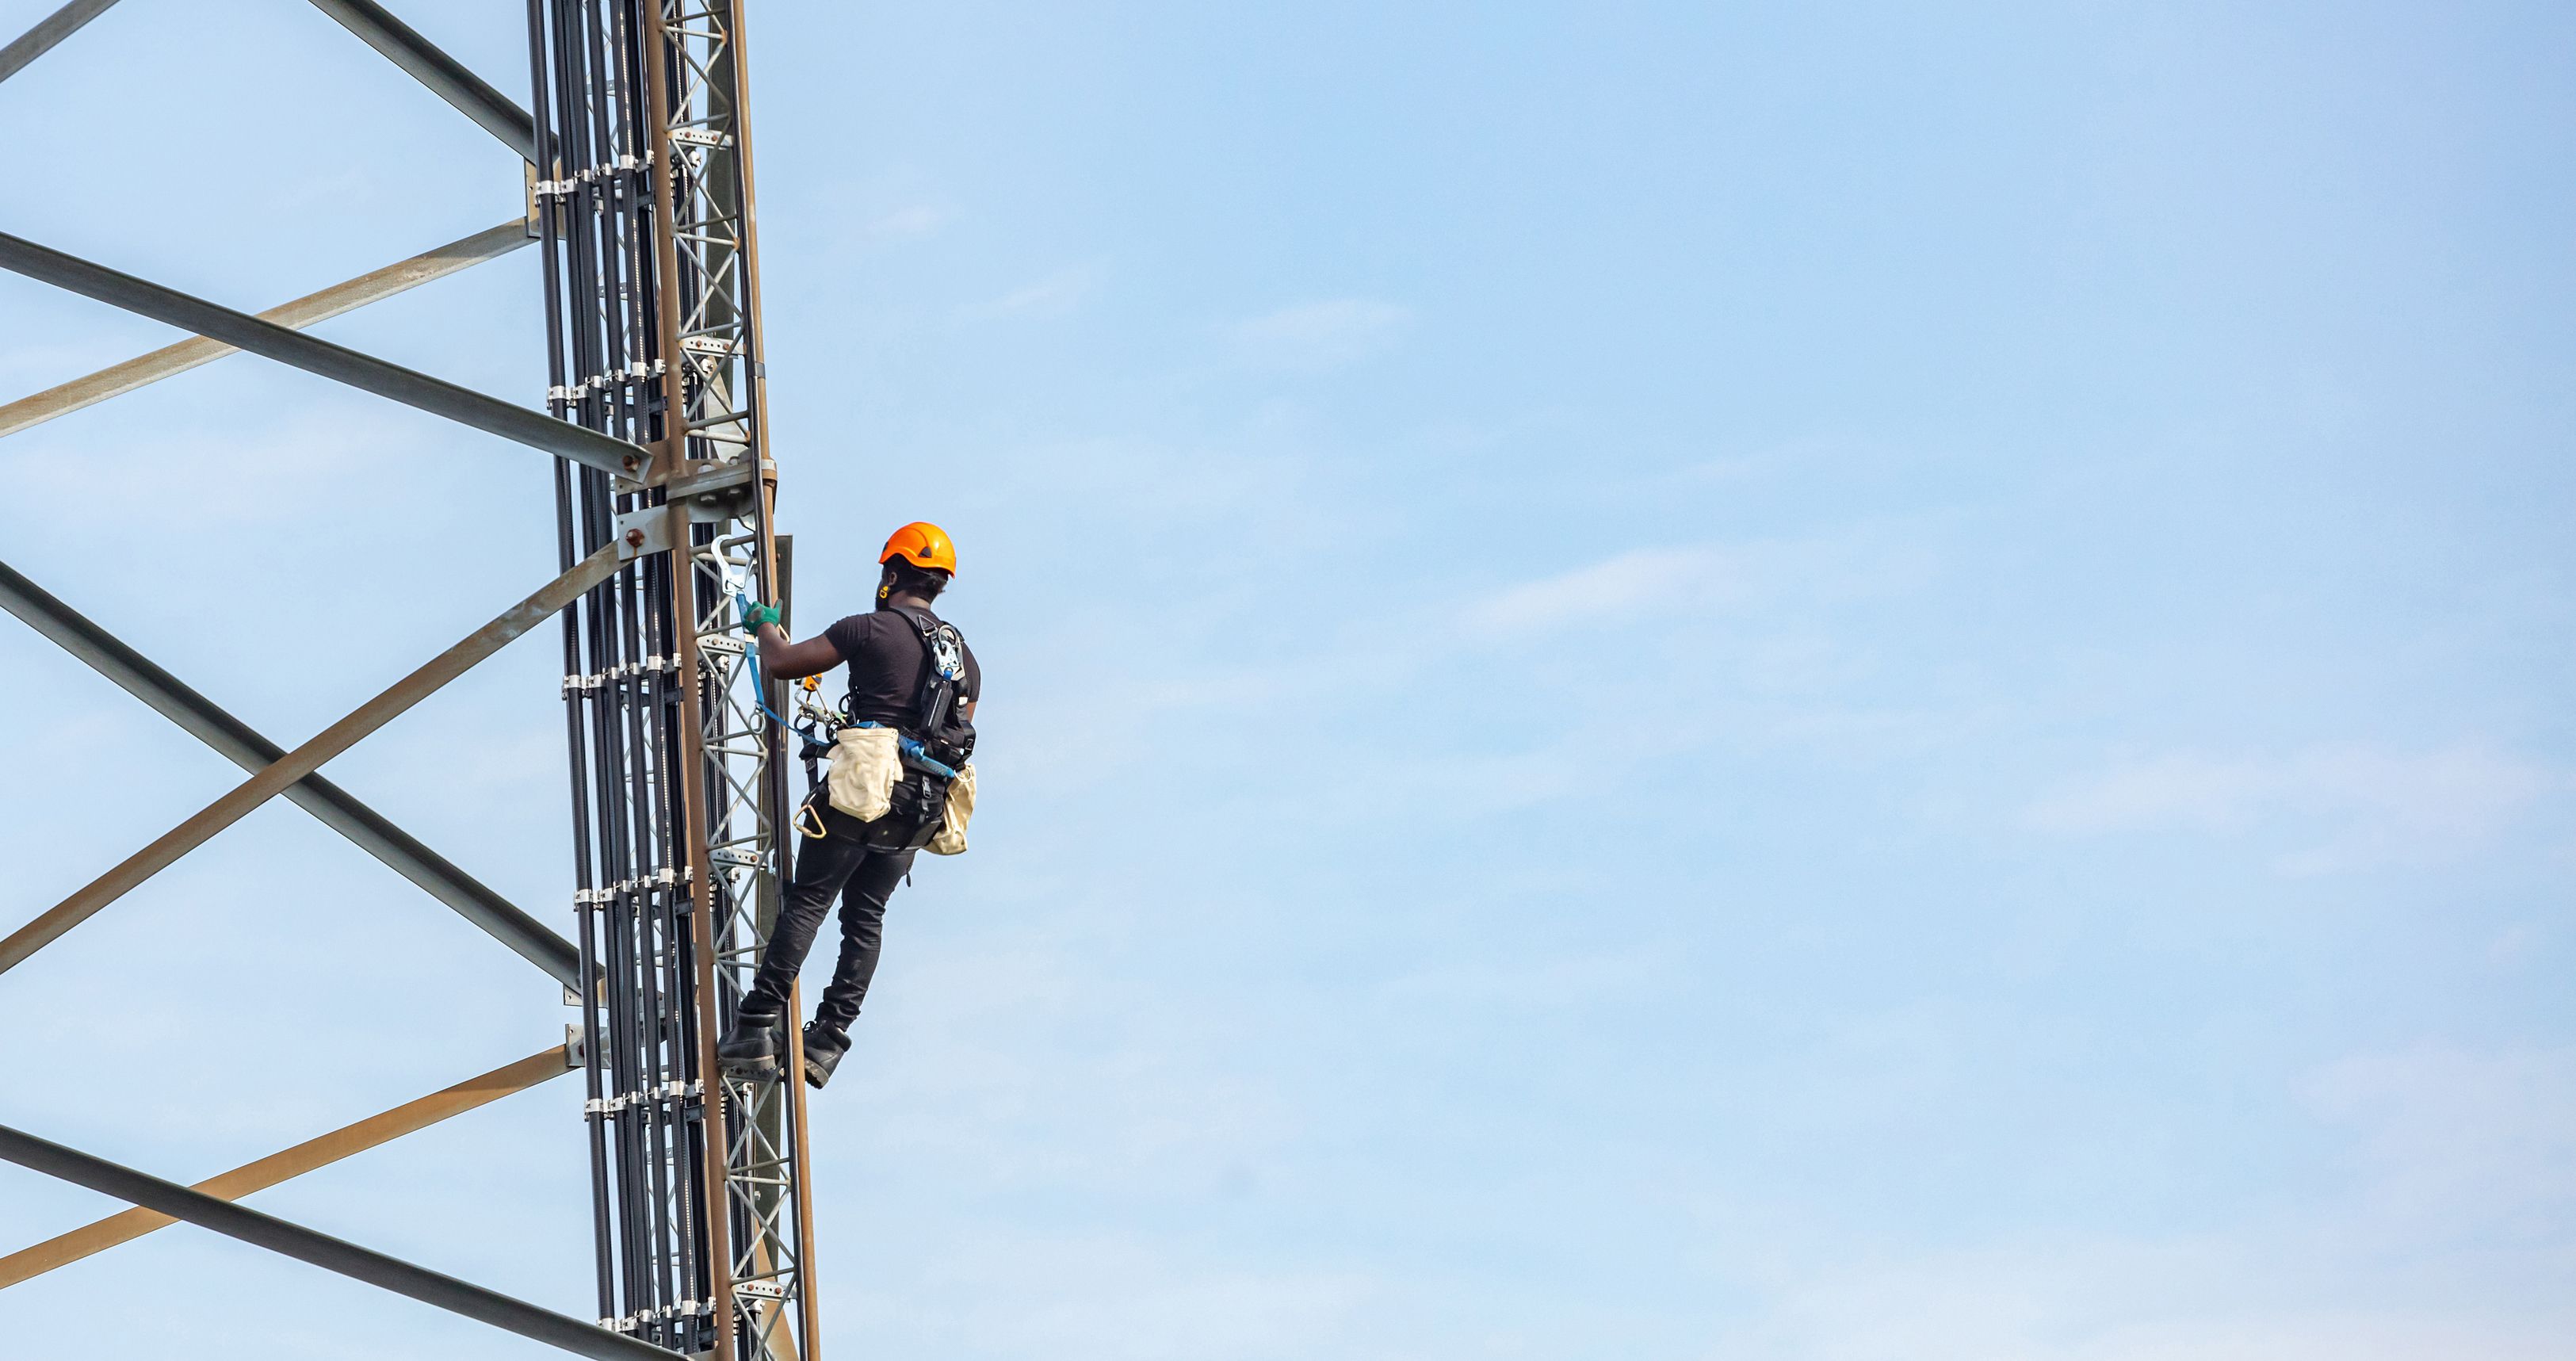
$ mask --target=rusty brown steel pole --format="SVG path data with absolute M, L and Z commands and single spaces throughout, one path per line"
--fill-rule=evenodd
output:
M 718 1356 L 734 1356 L 734 1290 L 730 1218 L 726 1211 L 728 1168 L 725 1107 L 731 1096 L 715 1057 L 715 1044 L 722 1034 L 716 970 L 719 941 L 714 879 L 705 836 L 705 752 L 697 716 L 705 702 L 705 682 L 697 633 L 696 570 L 690 554 L 681 551 L 672 555 L 672 615 L 676 628 L 678 671 L 682 681 L 676 782 L 690 894 L 690 920 L 698 967 L 698 1060 L 706 1091 L 705 1185 L 707 1203 L 700 1208 L 707 1225 Z
M 726 67 L 734 86 L 735 164 L 741 237 L 740 269 L 743 282 L 739 300 L 747 326 L 747 377 L 754 431 L 760 433 L 752 451 L 759 459 L 759 519 L 765 599 L 782 600 L 788 588 L 776 530 L 777 465 L 765 442 L 768 410 L 753 149 L 748 113 L 747 0 L 734 0 L 733 40 Z M 815 1285 L 815 1226 L 810 1168 L 807 1098 L 801 1083 L 789 1082 L 793 1153 L 799 1164 L 794 1181 L 796 1257 L 804 1284 L 798 1301 L 805 1357 L 819 1356 L 819 1294 Z M 769 772 L 776 826 L 791 825 L 787 733 L 772 729 Z M 781 877 L 789 871 L 793 837 L 779 837 L 778 863 Z M 801 1028 L 792 1036 L 791 1074 L 803 1071 Z

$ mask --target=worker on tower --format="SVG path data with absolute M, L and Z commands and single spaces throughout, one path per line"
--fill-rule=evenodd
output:
M 777 1063 L 789 994 L 833 897 L 840 896 L 842 937 L 837 965 L 803 1037 L 805 1079 L 820 1089 L 842 1057 L 879 958 L 883 916 L 890 893 L 906 877 L 920 848 L 950 855 L 961 851 L 973 800 L 973 717 L 981 690 L 979 665 L 956 628 L 931 610 L 957 569 L 953 543 L 939 526 L 919 521 L 896 530 L 883 547 L 875 611 L 843 618 L 812 639 L 789 641 L 772 606 L 746 604 L 742 623 L 755 634 L 761 669 L 767 677 L 798 680 L 847 663 L 848 699 L 834 719 L 830 771 L 798 811 L 793 873 L 771 938 L 733 1026 L 716 1048 L 723 1067 L 766 1073 Z

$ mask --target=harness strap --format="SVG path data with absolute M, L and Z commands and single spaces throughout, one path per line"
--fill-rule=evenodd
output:
M 882 610 L 899 615 L 912 625 L 923 648 L 923 667 L 915 689 L 913 723 L 925 734 L 935 734 L 946 722 L 955 705 L 956 695 L 963 683 L 963 636 L 954 626 L 930 613 L 888 602 Z M 943 630 L 956 637 L 960 651 L 961 674 L 953 680 L 939 676 L 937 639 Z M 845 699 L 844 711 L 856 710 L 855 688 Z

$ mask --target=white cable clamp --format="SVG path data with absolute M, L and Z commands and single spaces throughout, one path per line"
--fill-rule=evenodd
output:
M 533 187 L 533 192 L 540 197 L 568 197 L 575 191 L 575 180 L 567 178 L 559 180 L 537 180 Z

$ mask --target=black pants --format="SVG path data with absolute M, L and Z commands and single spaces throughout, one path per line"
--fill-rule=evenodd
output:
M 785 1012 L 788 993 L 805 961 L 832 897 L 841 895 L 842 942 L 836 968 L 813 1018 L 820 1028 L 844 1033 L 857 1017 L 880 956 L 883 915 L 890 895 L 912 866 L 916 851 L 874 852 L 860 838 L 866 823 L 830 807 L 819 795 L 814 802 L 828 834 L 818 839 L 798 834 L 793 876 L 783 895 L 782 910 L 742 1009 L 748 1012 Z

